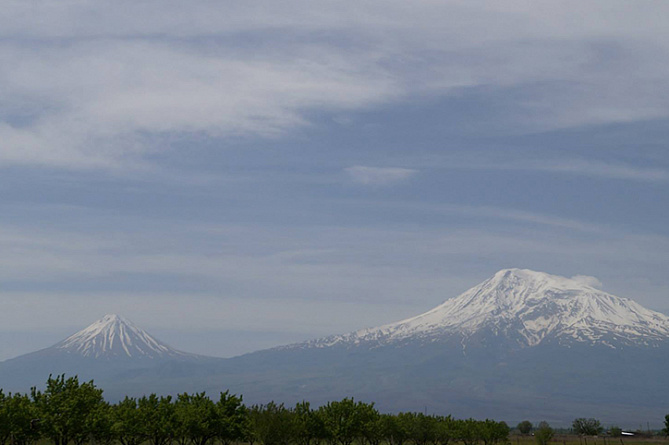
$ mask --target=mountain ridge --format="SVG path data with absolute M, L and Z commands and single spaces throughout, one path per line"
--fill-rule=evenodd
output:
M 111 388 L 111 392 L 122 396 L 124 383 L 118 386 L 115 384 L 140 373 L 163 367 L 177 368 L 214 363 L 222 359 L 183 352 L 166 345 L 122 316 L 114 314 L 108 314 L 79 331 L 49 347 L 8 359 L 0 362 L 0 387 L 8 391 L 17 392 L 28 392 L 31 387 L 42 385 L 50 375 L 78 375 L 81 380 L 92 380 L 106 388 Z
M 519 421 L 528 418 L 541 418 L 567 425 L 575 416 L 596 417 L 609 424 L 644 422 L 665 411 L 669 395 L 669 381 L 666 372 L 669 343 L 665 335 L 668 317 L 646 309 L 629 299 L 616 297 L 577 280 L 520 269 L 505 269 L 457 297 L 446 300 L 432 310 L 398 322 L 309 342 L 258 351 L 228 359 L 202 360 L 105 360 L 52 349 L 23 356 L 0 364 L 0 381 L 6 390 L 24 391 L 54 373 L 78 374 L 81 379 L 95 379 L 110 400 L 122 400 L 125 396 L 138 397 L 152 392 L 173 395 L 185 392 L 216 393 L 224 389 L 243 396 L 246 404 L 263 404 L 271 400 L 288 406 L 307 399 L 315 406 L 348 397 L 375 402 L 380 410 L 391 412 L 428 410 L 437 414 Z M 535 339 L 518 333 L 527 329 L 541 336 Z M 540 324 L 551 316 L 556 322 Z
M 422 314 L 396 322 L 339 335 L 335 335 L 278 348 L 298 348 L 342 346 L 376 346 L 415 341 L 438 341 L 446 339 L 463 342 L 485 330 L 497 337 L 504 337 L 519 347 L 533 347 L 543 342 L 557 341 L 563 344 L 578 342 L 602 343 L 612 348 L 634 344 L 646 346 L 669 340 L 669 316 L 647 309 L 630 299 L 615 296 L 575 279 L 524 269 L 503 269 L 480 284 Z
M 130 359 L 134 358 L 153 359 L 192 357 L 197 355 L 177 350 L 160 341 L 127 319 L 117 314 L 108 314 L 90 325 L 52 346 L 51 348 L 67 353 L 80 355 L 84 357 L 114 359 L 119 358 Z

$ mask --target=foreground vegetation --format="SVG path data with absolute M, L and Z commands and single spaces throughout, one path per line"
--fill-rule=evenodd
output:
M 669 444 L 669 439 L 663 435 L 657 436 L 652 436 L 616 437 L 605 436 L 593 437 L 584 437 L 572 433 L 566 434 L 555 434 L 549 442 L 552 445 L 632 445 L 665 445 Z M 538 445 L 534 436 L 526 436 L 512 433 L 509 437 L 510 445 Z
M 510 429 L 505 423 L 492 420 L 454 419 L 450 416 L 437 416 L 410 412 L 393 415 L 379 413 L 374 405 L 347 398 L 313 409 L 307 401 L 290 408 L 273 402 L 264 405 L 244 406 L 241 397 L 223 391 L 215 401 L 203 394 L 181 394 L 176 397 L 151 395 L 138 398 L 127 398 L 115 404 L 106 403 L 100 390 L 91 382 L 80 383 L 77 377 L 59 376 L 48 380 L 44 392 L 33 388 L 30 395 L 0 393 L 0 445 L 26 445 L 45 441 L 57 445 L 111 444 L 130 445 L 229 445 L 242 442 L 251 445 L 444 445 L 459 443 L 465 445 L 494 445 L 509 442 Z M 553 430 L 543 422 L 533 431 L 532 444 L 545 445 L 553 436 Z M 521 438 L 524 443 L 530 438 L 529 434 Z M 520 445 L 521 436 L 514 439 Z

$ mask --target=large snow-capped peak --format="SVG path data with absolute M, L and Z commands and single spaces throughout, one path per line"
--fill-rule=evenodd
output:
M 53 346 L 54 349 L 87 357 L 96 358 L 128 358 L 159 359 L 191 356 L 191 354 L 179 351 L 168 346 L 153 337 L 145 331 L 123 317 L 115 314 L 109 314 L 85 328 Z
M 420 315 L 394 323 L 374 328 L 363 329 L 349 334 L 329 337 L 309 342 L 303 346 L 323 347 L 341 344 L 388 344 L 415 340 L 430 341 L 457 337 L 460 342 L 468 338 L 490 336 L 506 339 L 522 347 L 534 346 L 548 340 L 555 340 L 562 344 L 571 342 L 598 343 L 613 347 L 618 344 L 652 344 L 659 341 L 669 340 L 669 316 L 649 310 L 629 299 L 617 297 L 597 289 L 578 279 L 572 279 L 524 269 L 506 269 L 500 271 L 484 282 Z

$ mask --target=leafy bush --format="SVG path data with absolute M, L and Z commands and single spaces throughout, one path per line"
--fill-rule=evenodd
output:
M 603 428 L 598 420 L 593 418 L 578 418 L 573 421 L 572 427 L 573 425 L 574 432 L 580 435 L 585 435 L 594 436 L 600 434 L 603 430 Z
M 554 431 L 547 422 L 543 421 L 539 423 L 538 427 L 535 431 L 535 440 L 538 445 L 545 445 L 552 439 L 554 435 Z
M 520 433 L 525 435 L 529 434 L 532 430 L 533 426 L 531 422 L 527 420 L 524 420 L 517 425 L 517 429 Z

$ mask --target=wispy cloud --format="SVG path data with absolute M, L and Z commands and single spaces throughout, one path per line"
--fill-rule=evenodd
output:
M 487 159 L 470 160 L 465 157 L 460 159 L 433 160 L 431 166 L 447 169 L 496 170 L 549 172 L 561 174 L 598 178 L 655 183 L 669 182 L 669 170 L 665 168 L 630 164 L 617 161 L 605 161 L 596 159 L 574 158 L 555 158 L 533 159 L 525 153 L 516 153 L 504 152 L 504 159 L 498 159 L 493 162 Z M 489 157 L 496 158 L 497 153 L 491 152 Z
M 219 138 L 243 136 L 274 137 L 311 122 L 312 111 L 364 110 L 413 97 L 446 95 L 472 87 L 499 89 L 526 87 L 528 92 L 513 103 L 511 131 L 637 120 L 669 116 L 669 101 L 659 92 L 669 87 L 666 75 L 669 45 L 663 38 L 667 6 L 656 2 L 652 8 L 637 8 L 627 2 L 606 2 L 608 17 L 584 21 L 572 18 L 599 17 L 600 2 L 574 3 L 528 8 L 526 4 L 506 1 L 503 7 L 495 2 L 417 2 L 408 7 L 403 1 L 371 2 L 346 9 L 335 3 L 283 2 L 280 9 L 271 0 L 260 7 L 199 0 L 185 7 L 178 2 L 123 2 L 124 7 L 72 2 L 45 4 L 33 1 L 9 1 L 0 20 L 0 112 L 1 164 L 40 164 L 74 168 L 98 168 L 137 163 L 149 153 L 169 150 L 165 137 L 177 133 Z
M 353 182 L 364 185 L 379 186 L 385 186 L 404 181 L 416 174 L 419 170 L 404 168 L 378 167 L 359 166 L 346 167 L 344 170 Z
M 606 178 L 611 179 L 628 180 L 648 182 L 665 182 L 669 181 L 669 170 L 611 163 L 593 160 L 573 159 L 565 159 L 565 160 L 526 162 L 520 162 L 517 166 L 509 165 L 505 165 L 499 166 L 499 168 L 546 171 L 586 176 Z
M 593 276 L 581 275 L 576 275 L 572 277 L 571 278 L 571 279 L 585 285 L 600 289 L 603 287 L 603 283 L 597 278 Z
M 367 62 L 350 53 L 345 57 L 336 49 L 320 52 L 308 44 L 295 46 L 291 55 L 284 57 L 269 54 L 259 57 L 222 48 L 212 54 L 206 48 L 190 45 L 169 45 L 163 42 L 132 39 L 126 40 L 76 41 L 65 47 L 23 46 L 20 51 L 6 43 L 0 47 L 0 59 L 17 60 L 17 64 L 1 64 L 0 77 L 3 81 L 3 107 L 28 106 L 28 115 L 16 122 L 10 119 L 0 125 L 0 137 L 3 141 L 0 163 L 41 164 L 79 168 L 108 167 L 140 160 L 146 153 L 169 150 L 169 136 L 175 134 L 205 135 L 210 138 L 251 135 L 273 138 L 288 129 L 308 124 L 302 113 L 313 107 L 336 110 L 358 108 L 385 99 L 393 94 L 392 79 L 380 80 L 372 67 L 360 70 Z
M 0 227 L 0 276 L 6 284 L 29 283 L 32 288 L 49 288 L 54 283 L 73 283 L 75 288 L 83 282 L 94 280 L 104 289 L 109 281 L 118 282 L 134 276 L 154 276 L 176 277 L 187 286 L 215 288 L 231 296 L 301 297 L 317 300 L 336 293 L 340 299 L 360 300 L 360 295 L 395 296 L 414 294 L 431 282 L 435 283 L 444 281 L 435 270 L 480 256 L 488 257 L 498 267 L 519 261 L 518 266 L 532 266 L 531 258 L 539 265 L 556 265 L 568 269 L 598 259 L 608 264 L 637 264 L 662 265 L 667 259 L 669 239 L 658 236 L 636 236 L 614 230 L 601 230 L 596 237 L 575 237 L 571 234 L 555 231 L 553 227 L 499 226 L 498 230 L 483 228 L 462 229 L 459 225 L 412 229 L 323 227 L 307 229 L 236 227 L 205 228 L 187 227 L 159 232 L 148 227 L 133 234 L 115 233 L 84 234 L 66 231 Z M 205 243 L 221 248 L 195 252 L 192 247 Z M 165 247 L 165 239 L 173 240 Z

